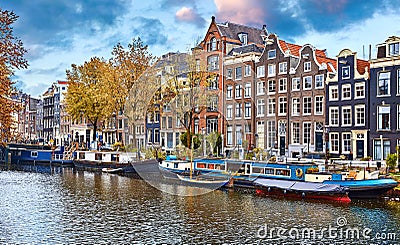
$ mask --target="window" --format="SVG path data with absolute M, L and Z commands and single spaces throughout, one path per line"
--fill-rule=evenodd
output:
M 389 84 L 390 78 L 390 72 L 380 72 L 378 76 L 378 88 L 377 95 L 379 96 L 390 95 L 390 82 Z
M 338 86 L 330 86 L 329 89 L 329 100 L 332 101 L 337 101 L 339 97 L 338 92 Z
M 378 130 L 390 130 L 390 106 L 378 106 Z
M 342 67 L 342 79 L 349 79 L 350 77 L 350 66 L 344 66 L 346 67 Z
M 226 118 L 228 119 L 232 119 L 233 106 L 231 105 L 227 105 L 226 114 Z
M 257 94 L 260 95 L 264 94 L 265 90 L 264 86 L 264 82 L 257 82 Z
M 236 133 L 235 131 L 236 137 L 236 143 L 237 145 L 241 145 L 242 143 L 242 126 L 240 125 L 236 125 Z
M 323 108 L 324 108 L 323 104 L 324 98 L 323 96 L 315 96 L 315 114 L 318 115 L 322 115 L 323 113 Z
M 218 109 L 218 96 L 216 95 L 211 95 L 207 101 L 207 111 L 217 111 Z
M 324 75 L 316 75 L 315 78 L 315 87 L 316 89 L 321 88 L 323 88 L 324 84 Z
M 351 111 L 351 107 L 349 106 L 345 106 L 347 107 L 342 107 L 342 126 L 351 126 L 352 121 L 351 120 L 352 115 Z
M 342 143 L 343 141 L 342 148 L 342 152 L 345 153 L 349 153 L 351 150 L 351 133 L 343 133 L 342 136 Z
M 287 101 L 286 97 L 279 97 L 279 112 L 278 114 L 282 115 L 286 114 L 287 110 Z
M 235 98 L 241 98 L 242 96 L 242 85 L 239 84 L 235 86 Z
M 363 82 L 359 82 L 361 83 L 356 83 L 355 86 L 355 99 L 365 98 L 365 83 Z
M 261 65 L 263 66 L 258 66 L 257 69 L 257 78 L 264 77 L 265 75 L 265 66 Z
M 208 59 L 208 69 L 209 71 L 218 70 L 219 68 L 219 56 L 217 55 L 213 55 L 215 56 L 209 56 Z
M 303 125 L 303 144 L 307 144 L 311 143 L 311 122 L 304 122 Z M 308 150 L 310 150 L 309 148 Z
M 312 98 L 310 97 L 303 97 L 303 114 L 308 115 L 310 115 L 312 111 Z
M 342 100 L 350 100 L 351 98 L 351 85 L 349 84 L 344 84 L 342 87 Z
M 251 75 L 251 66 L 249 65 L 245 65 L 245 69 L 244 76 L 246 77 Z
M 201 68 L 201 66 L 200 59 L 196 59 L 196 71 L 199 72 Z
M 275 126 L 275 121 L 268 121 L 267 124 L 267 147 L 270 148 L 275 146 L 276 131 Z
M 385 140 L 387 139 L 382 140 L 380 139 L 376 139 L 378 140 L 374 140 L 374 160 L 385 160 L 390 153 L 390 140 Z M 382 141 L 383 143 L 383 157 L 382 154 Z
M 365 105 L 356 105 L 355 108 L 355 125 L 358 126 L 364 126 L 365 124 Z
M 275 113 L 275 105 L 276 103 L 275 98 L 269 98 L 268 101 L 268 115 L 274 115 Z
M 238 36 L 240 41 L 243 45 L 247 45 L 248 43 L 248 34 L 246 33 L 239 33 Z
M 285 78 L 280 78 L 279 81 L 279 92 L 286 92 L 287 90 L 287 79 Z
M 269 50 L 268 53 L 268 59 L 272 59 L 276 58 L 276 50 L 275 49 L 273 50 Z
M 292 124 L 292 144 L 299 144 L 300 142 L 300 123 L 296 122 L 295 122 L 293 123 Z
M 300 78 L 293 78 L 292 81 L 292 91 L 299 91 L 300 89 Z
M 304 72 L 312 71 L 311 70 L 311 62 L 309 61 L 310 62 L 305 62 L 304 65 Z
M 300 98 L 293 98 L 292 101 L 292 114 L 293 116 L 297 116 L 300 115 Z
M 276 65 L 274 64 L 269 64 L 268 67 L 268 77 L 271 77 L 276 75 Z
M 251 116 L 251 104 L 250 102 L 246 102 L 245 105 L 245 118 L 250 118 Z
M 176 116 L 176 127 L 179 127 L 177 128 L 181 127 L 181 119 L 180 121 L 181 115 L 180 117 L 179 112 Z
M 258 99 L 257 102 L 257 116 L 262 116 L 264 115 L 265 105 L 264 99 Z
M 235 114 L 235 118 L 241 118 L 242 114 L 242 105 L 241 103 L 237 103 L 236 106 Z
M 173 122 L 172 117 L 168 117 L 168 127 L 167 125 L 168 129 L 172 129 L 173 125 Z
M 330 142 L 330 151 L 335 153 L 339 153 L 339 134 L 337 133 L 331 133 L 329 134 Z
M 400 130 L 400 104 L 398 104 L 397 107 L 397 129 Z
M 242 78 L 242 67 L 240 66 L 241 67 L 236 67 L 235 70 L 235 80 L 241 80 Z
M 400 70 L 397 70 L 397 95 L 400 95 Z
M 339 126 L 339 111 L 338 107 L 330 107 L 329 110 L 329 114 L 330 118 L 329 123 L 330 126 Z
M 275 93 L 276 91 L 276 84 L 275 80 L 269 80 L 268 83 L 268 92 L 271 93 Z
M 215 37 L 213 37 L 210 42 L 211 42 L 211 51 L 216 51 L 217 49 L 217 41 Z
M 232 99 L 232 96 L 233 86 L 229 85 L 227 87 L 227 93 L 226 98 L 228 99 Z
M 287 62 L 282 62 L 280 63 L 279 64 L 279 73 L 282 74 L 286 74 L 287 72 Z
M 230 124 L 228 127 L 227 125 L 227 145 L 232 145 L 233 143 L 233 128 Z
M 218 85 L 218 80 L 219 80 L 218 76 L 214 76 L 216 77 L 212 77 L 208 78 L 208 89 L 211 90 L 218 90 L 219 86 Z
M 251 97 L 251 83 L 247 83 L 246 82 L 245 87 L 244 97 L 247 98 Z
M 303 78 L 303 88 L 304 90 L 311 89 L 312 87 L 312 76 L 307 76 Z
M 393 43 L 389 44 L 389 55 L 393 56 L 395 55 L 399 55 L 399 42 L 395 43 Z
M 233 70 L 232 72 L 232 68 L 228 68 L 227 71 L 227 79 L 232 79 L 233 75 L 232 77 Z

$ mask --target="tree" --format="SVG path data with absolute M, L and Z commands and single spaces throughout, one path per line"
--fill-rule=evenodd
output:
M 390 170 L 395 170 L 395 169 L 397 162 L 397 154 L 395 153 L 391 154 L 390 153 L 387 157 L 386 161 L 387 165 L 388 166 Z
M 153 64 L 155 57 L 148 51 L 148 46 L 143 44 L 142 40 L 140 38 L 136 39 L 133 39 L 126 49 L 119 43 L 113 48 L 112 55 L 110 62 L 114 68 L 114 80 L 111 84 L 112 86 L 111 91 L 113 91 L 113 101 L 116 110 L 123 111 L 124 115 L 128 117 L 130 125 L 135 129 L 135 122 L 143 119 L 145 112 L 142 110 L 147 107 L 149 103 L 155 92 L 159 87 L 154 73 L 150 72 L 142 77 L 143 73 Z M 132 130 L 133 136 L 134 147 L 136 147 L 136 131 Z
M 14 69 L 25 69 L 28 67 L 28 63 L 24 56 L 27 51 L 26 51 L 21 40 L 14 36 L 12 25 L 17 21 L 18 17 L 14 12 L 6 10 L 0 9 L 0 105 L 0 144 L 3 145 L 11 139 L 11 133 L 10 129 L 12 125 L 12 114 L 18 111 L 18 105 L 12 101 L 11 96 L 15 91 L 10 77 L 14 74 Z
M 198 149 L 201 145 L 201 143 L 199 135 L 191 134 L 190 138 L 193 139 L 193 149 Z M 187 145 L 187 142 L 190 142 L 186 139 L 188 138 L 187 135 L 188 135 L 186 131 L 185 133 L 184 133 L 180 135 L 180 139 L 183 145 L 188 148 L 191 149 L 192 146 L 191 145 Z
M 87 119 L 93 126 L 93 141 L 96 141 L 96 134 L 99 123 L 110 117 L 115 108 L 113 102 L 113 90 L 110 90 L 112 86 L 111 81 L 113 81 L 114 70 L 110 63 L 97 57 L 93 57 L 90 61 L 84 63 L 83 65 L 79 66 L 72 64 L 72 69 L 66 71 L 67 78 L 69 84 L 67 93 L 65 97 L 66 103 L 66 110 L 72 120 L 78 120 Z
M 216 131 L 214 131 L 207 135 L 206 140 L 207 138 L 207 142 L 209 142 L 212 154 L 214 154 L 216 152 L 218 155 L 218 146 L 220 150 L 222 147 L 222 138 L 220 133 Z

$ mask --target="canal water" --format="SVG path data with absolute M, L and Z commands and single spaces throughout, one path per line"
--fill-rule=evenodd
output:
M 84 172 L 75 172 L 71 169 L 54 169 L 50 171 L 35 172 L 17 171 L 0 171 L 0 244 L 205 244 L 386 244 L 400 244 L 400 202 L 390 201 L 355 201 L 348 205 L 320 202 L 259 197 L 255 195 L 223 190 L 215 190 L 203 195 L 191 196 L 177 196 L 160 191 L 139 179 L 107 174 Z

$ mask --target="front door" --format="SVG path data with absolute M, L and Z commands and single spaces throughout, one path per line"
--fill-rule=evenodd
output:
M 280 136 L 280 140 L 279 147 L 280 151 L 279 155 L 282 156 L 286 155 L 285 154 L 285 138 L 284 136 Z
M 364 157 L 364 140 L 357 140 L 356 143 L 356 156 L 357 158 L 361 158 Z
M 316 147 L 315 150 L 317 152 L 322 152 L 323 150 L 323 132 L 315 132 Z

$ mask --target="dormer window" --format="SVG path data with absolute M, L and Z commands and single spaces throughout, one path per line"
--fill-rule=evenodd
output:
M 393 56 L 398 55 L 399 55 L 399 42 L 395 42 L 397 43 L 393 43 L 389 44 L 389 55 Z
M 211 40 L 211 51 L 216 51 L 217 49 L 217 41 L 215 37 L 214 36 Z
M 239 33 L 238 36 L 240 41 L 243 45 L 247 45 L 248 43 L 248 34 L 246 33 Z

